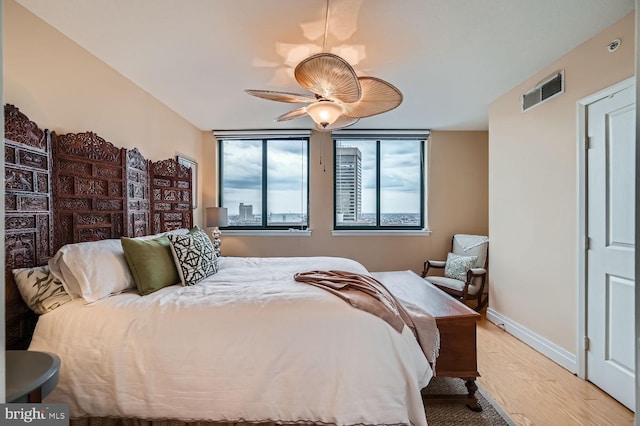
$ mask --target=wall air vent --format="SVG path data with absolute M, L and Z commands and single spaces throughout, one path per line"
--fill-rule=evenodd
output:
M 523 112 L 551 98 L 564 92 L 564 71 L 557 71 L 543 80 L 532 90 L 522 95 L 522 110 Z

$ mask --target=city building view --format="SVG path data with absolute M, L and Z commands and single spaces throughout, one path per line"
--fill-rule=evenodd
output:
M 262 226 L 262 214 L 253 214 L 253 205 L 241 203 L 239 205 L 239 214 L 230 214 L 228 220 L 228 226 Z M 269 225 L 281 227 L 299 227 L 307 224 L 307 216 L 304 214 L 288 212 L 279 212 L 277 213 L 269 213 L 267 217 L 267 224 Z
M 375 144 L 354 142 L 347 145 L 336 143 L 335 154 L 335 223 L 337 227 L 414 227 L 421 226 L 420 200 L 420 166 L 415 143 L 404 147 L 399 141 L 382 146 L 380 152 L 380 160 L 376 162 Z M 269 191 L 270 197 L 267 205 L 266 226 L 290 228 L 306 227 L 308 223 L 308 215 L 304 210 L 306 194 L 299 187 L 296 191 L 294 182 L 299 181 L 299 177 L 289 171 L 291 162 L 281 161 L 282 153 L 274 154 L 270 157 L 272 162 L 285 165 L 276 169 L 270 170 L 270 182 L 276 182 L 289 190 L 278 192 L 274 189 Z M 229 227 L 263 227 L 263 208 L 259 190 L 261 183 L 257 180 L 256 191 L 232 191 L 231 186 L 228 189 Z M 295 198 L 300 198 L 299 206 L 289 202 Z M 379 218 L 375 209 L 380 209 Z M 375 183 L 378 174 L 379 183 Z
M 362 212 L 362 163 L 361 152 L 358 148 L 352 147 L 336 147 L 336 153 L 335 188 L 336 192 L 335 196 L 336 202 L 336 223 L 341 224 L 344 222 L 357 223 L 361 222 Z

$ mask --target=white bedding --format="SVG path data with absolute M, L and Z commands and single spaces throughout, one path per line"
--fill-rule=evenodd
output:
M 56 352 L 62 359 L 59 384 L 45 402 L 69 402 L 71 417 L 90 416 L 131 417 L 151 419 L 173 418 L 186 420 L 309 421 L 343 424 L 427 424 L 420 392 L 432 376 L 432 371 L 413 335 L 406 326 L 401 334 L 379 318 L 353 308 L 342 300 L 316 287 L 293 281 L 294 272 L 329 269 L 368 273 L 362 265 L 350 259 L 324 257 L 302 258 L 241 258 L 221 257 L 218 273 L 191 287 L 170 286 L 146 296 L 131 292 L 112 296 L 87 305 L 80 298 L 40 317 L 29 350 Z

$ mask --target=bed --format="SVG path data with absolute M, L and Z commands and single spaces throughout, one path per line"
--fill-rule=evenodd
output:
M 420 392 L 434 373 L 412 332 L 406 326 L 399 333 L 377 316 L 356 309 L 322 289 L 294 281 L 294 274 L 312 269 L 349 271 L 367 276 L 370 272 L 354 260 L 326 257 L 302 258 L 216 258 L 215 272 L 192 286 L 168 285 L 143 296 L 127 274 L 131 272 L 119 244 L 119 237 L 143 240 L 147 236 L 184 235 L 193 226 L 190 171 L 171 159 L 158 162 L 147 161 L 138 150 L 119 149 L 92 133 L 57 135 L 42 130 L 14 107 L 5 105 L 5 177 L 11 178 L 5 189 L 6 215 L 7 348 L 54 352 L 62 359 L 59 384 L 46 401 L 69 403 L 71 418 L 87 422 L 126 419 L 258 423 L 383 424 L 427 424 Z M 20 299 L 11 269 L 28 270 L 48 264 L 71 300 L 51 302 L 39 317 Z M 76 287 L 58 266 L 61 254 L 74 250 L 81 263 L 67 269 L 88 279 Z
M 376 316 L 353 308 L 328 292 L 293 280 L 294 273 L 308 270 L 310 264 L 322 269 L 337 269 L 367 274 L 367 270 L 353 260 L 336 258 L 221 258 L 217 273 L 192 286 L 170 286 L 143 297 L 134 291 L 111 296 L 88 305 L 84 300 L 74 300 L 41 317 L 29 349 L 57 353 L 63 360 L 59 384 L 47 402 L 69 402 L 71 417 L 106 417 L 263 422 L 310 422 L 327 424 L 425 424 L 425 412 L 419 392 L 432 377 L 432 371 L 413 335 L 406 326 L 400 334 Z

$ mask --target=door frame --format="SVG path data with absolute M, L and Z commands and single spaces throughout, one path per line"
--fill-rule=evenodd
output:
M 586 251 L 587 223 L 586 219 L 587 205 L 587 158 L 586 154 L 587 124 L 587 109 L 588 105 L 622 90 L 635 86 L 635 75 L 588 96 L 578 100 L 576 105 L 577 113 L 577 157 L 578 161 L 577 174 L 578 193 L 577 208 L 577 239 L 576 243 L 577 253 L 577 311 L 578 315 L 577 322 L 576 351 L 577 375 L 584 380 L 586 376 L 586 364 L 587 352 L 585 339 L 587 335 L 587 272 Z

